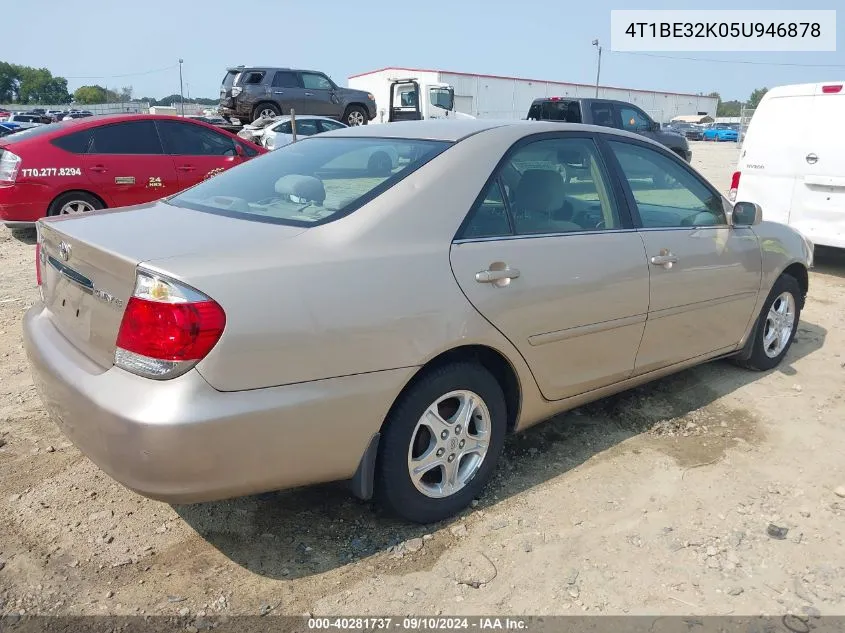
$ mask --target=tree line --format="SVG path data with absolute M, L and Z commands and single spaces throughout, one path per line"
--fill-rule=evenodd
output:
M 757 107 L 765 94 L 768 92 L 768 88 L 765 87 L 754 90 L 745 103 L 737 100 L 723 101 L 718 92 L 711 92 L 708 96 L 718 98 L 718 103 L 716 116 L 721 117 L 740 117 L 743 106 L 747 108 L 753 109 Z
M 181 102 L 181 96 L 176 93 L 160 99 L 148 97 L 134 98 L 132 85 L 119 88 L 111 88 L 98 85 L 86 85 L 78 87 L 72 94 L 68 90 L 68 84 L 66 78 L 55 76 L 46 68 L 36 68 L 0 61 L 0 103 L 30 105 L 62 105 L 74 103 L 84 105 L 91 105 L 103 103 L 147 102 L 151 105 L 169 105 Z M 189 102 L 212 106 L 218 103 L 218 99 L 202 98 L 192 98 Z

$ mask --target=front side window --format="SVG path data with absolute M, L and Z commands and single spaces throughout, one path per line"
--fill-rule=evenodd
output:
M 643 131 L 648 129 L 650 123 L 643 112 L 635 108 L 625 106 L 620 107 L 620 112 L 622 124 L 622 128 L 628 131 L 633 132 Z
M 620 165 L 634 198 L 643 228 L 677 228 L 725 225 L 727 223 L 722 198 L 676 160 L 656 150 L 639 145 L 610 140 L 610 145 Z
M 164 142 L 166 153 L 173 155 L 204 156 L 235 156 L 235 143 L 231 138 L 199 125 L 172 121 L 159 121 L 158 125 Z
M 314 73 L 302 73 L 301 75 L 304 89 L 329 90 L 333 87 L 332 86 L 328 79 L 322 75 Z
M 446 110 L 451 111 L 453 108 L 453 92 L 446 88 L 437 87 L 429 89 L 429 100 L 431 105 Z
M 131 121 L 98 127 L 93 130 L 93 140 L 89 152 L 95 154 L 111 154 L 140 155 L 163 154 L 162 148 L 155 124 L 152 120 L 143 120 L 141 121 Z
M 331 221 L 351 212 L 366 202 L 384 192 L 419 167 L 449 147 L 450 143 L 441 141 L 397 139 L 325 137 L 317 136 L 298 143 L 287 145 L 271 153 L 249 161 L 168 199 L 169 204 L 243 219 L 299 226 L 310 226 Z
M 581 138 L 558 138 L 532 142 L 517 149 L 498 170 L 495 181 L 500 189 L 498 195 L 494 186 L 485 195 L 485 199 L 472 211 L 462 237 L 490 237 L 491 231 L 512 231 L 518 235 L 570 233 L 615 229 L 621 227 L 618 207 L 611 191 L 607 174 L 594 140 Z M 501 206 L 506 206 L 508 222 L 501 222 Z

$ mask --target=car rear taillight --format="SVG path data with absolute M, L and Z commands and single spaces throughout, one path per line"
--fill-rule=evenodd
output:
M 732 203 L 736 201 L 737 193 L 740 180 L 741 172 L 737 171 L 733 173 L 731 181 L 731 185 L 729 193 L 729 199 Z
M 206 356 L 217 343 L 223 332 L 226 320 L 222 307 L 209 297 L 181 283 L 139 269 L 135 289 L 126 306 L 116 341 L 115 365 L 138 375 L 155 379 L 169 379 L 185 373 Z
M 822 88 L 822 92 L 825 94 L 835 94 L 841 92 L 842 88 L 841 84 L 836 85 L 824 85 Z
M 11 184 L 15 182 L 20 169 L 21 161 L 20 157 L 8 150 L 0 150 L 0 184 Z

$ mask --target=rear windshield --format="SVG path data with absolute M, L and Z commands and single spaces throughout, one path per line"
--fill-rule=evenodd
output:
M 226 88 L 231 88 L 234 83 L 235 77 L 239 74 L 238 71 L 228 71 L 224 77 L 222 82 L 222 86 Z
M 581 115 L 580 104 L 576 101 L 540 101 L 532 104 L 527 118 L 534 120 L 545 120 L 566 122 L 573 123 L 581 123 L 582 120 Z
M 348 214 L 382 193 L 450 146 L 449 142 L 408 139 L 314 137 L 286 146 L 222 173 L 167 200 L 170 204 L 196 210 L 252 220 L 299 226 L 312 226 L 329 222 Z

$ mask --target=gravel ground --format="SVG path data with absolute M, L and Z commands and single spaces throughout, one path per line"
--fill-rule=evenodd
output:
M 845 613 L 845 458 L 845 402 L 845 258 L 821 254 L 795 344 L 780 370 L 762 374 L 749 373 L 724 362 L 712 363 L 559 417 L 509 441 L 498 477 L 474 507 L 455 520 L 425 529 L 400 524 L 350 497 L 339 484 L 217 503 L 174 507 L 139 497 L 109 479 L 62 437 L 45 415 L 33 389 L 21 343 L 20 317 L 35 298 L 32 235 L 0 231 L 0 614 L 165 614 L 196 618 L 220 614 L 564 614 L 569 613 L 694 614 Z M 695 143 L 693 163 L 723 190 L 727 189 L 737 152 L 733 144 Z

